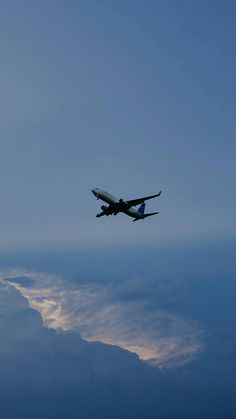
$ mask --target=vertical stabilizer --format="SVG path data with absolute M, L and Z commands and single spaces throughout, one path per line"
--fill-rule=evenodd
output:
M 145 209 L 145 203 L 143 202 L 139 208 L 138 211 L 141 215 L 144 215 Z

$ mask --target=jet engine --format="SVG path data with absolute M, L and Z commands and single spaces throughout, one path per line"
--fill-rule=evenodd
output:
M 107 206 L 103 205 L 102 204 L 101 208 L 105 213 L 108 208 Z

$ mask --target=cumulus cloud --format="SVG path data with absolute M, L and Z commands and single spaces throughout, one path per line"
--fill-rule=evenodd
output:
M 161 281 L 154 283 L 137 278 L 119 283 L 100 284 L 96 283 L 82 284 L 66 280 L 58 275 L 16 269 L 1 273 L 1 278 L 5 278 L 15 286 L 27 299 L 32 307 L 40 312 L 46 325 L 53 329 L 61 328 L 65 330 L 78 330 L 84 339 L 91 341 L 99 341 L 109 344 L 114 344 L 138 354 L 142 359 L 160 367 L 180 366 L 194 359 L 202 349 L 201 330 L 197 324 L 174 313 L 165 304 L 166 300 L 170 301 L 178 290 L 178 284 Z
M 1 416 L 5 419 L 12 419 L 17 417 L 32 418 L 66 418 L 102 418 L 119 417 L 124 416 L 126 394 L 132 406 L 131 418 L 134 412 L 137 418 L 138 410 L 134 401 L 134 388 L 139 392 L 141 403 L 140 408 L 148 402 L 145 396 L 143 399 L 143 392 L 147 383 L 148 371 L 142 362 L 140 362 L 137 356 L 116 346 L 111 346 L 100 343 L 90 343 L 83 340 L 77 332 L 50 329 L 43 326 L 41 315 L 29 306 L 27 299 L 14 287 L 5 282 L 0 282 L 0 334 L 1 338 L 0 353 L 0 392 Z M 137 390 L 136 378 L 140 377 L 140 384 Z M 113 408 L 116 412 L 113 417 Z
M 82 284 L 66 281 L 61 277 L 30 271 L 16 269 L 2 272 L 0 284 L 0 394 L 1 416 L 5 419 L 13 419 L 17 417 L 32 418 L 83 419 L 158 418 L 196 418 L 235 417 L 235 346 L 234 341 L 229 345 L 227 340 L 208 342 L 208 346 L 194 362 L 185 363 L 197 355 L 199 350 L 195 347 L 201 343 L 198 326 L 182 318 L 169 308 L 169 295 L 181 293 L 177 282 L 173 289 L 169 283 L 161 283 L 149 293 L 147 284 L 139 279 L 128 281 L 114 285 Z M 161 366 L 183 365 L 179 368 L 160 369 L 150 367 L 147 362 L 142 362 L 138 356 L 118 346 L 84 340 L 85 334 L 93 338 L 97 336 L 119 342 L 138 352 L 150 350 L 146 359 Z M 210 290 L 206 304 L 208 305 Z M 78 332 L 82 330 L 82 338 Z M 40 311 L 44 317 L 43 323 Z
M 27 376 L 30 383 L 39 381 L 45 384 L 49 383 L 56 385 L 62 380 L 64 386 L 67 381 L 78 382 L 83 378 L 83 382 L 91 377 L 109 375 L 115 369 L 114 365 L 118 364 L 121 369 L 139 365 L 143 365 L 139 362 L 137 355 L 125 351 L 118 347 L 106 345 L 98 342 L 90 343 L 82 339 L 78 332 L 58 330 L 51 329 L 43 326 L 41 315 L 35 310 L 30 307 L 26 298 L 21 295 L 19 291 L 7 283 L 0 282 L 0 331 L 1 335 L 0 356 L 0 367 L 2 372 L 4 369 L 10 373 L 14 373 L 15 378 L 23 379 Z M 18 367 L 14 370 L 12 363 Z M 49 367 L 54 369 L 50 374 Z M 20 374 L 17 373 L 20 364 Z

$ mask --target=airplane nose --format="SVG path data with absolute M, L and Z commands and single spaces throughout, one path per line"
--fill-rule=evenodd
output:
M 97 196 L 95 189 L 93 189 L 91 190 L 94 195 Z

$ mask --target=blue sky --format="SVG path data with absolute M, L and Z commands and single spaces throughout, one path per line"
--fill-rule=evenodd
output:
M 235 91 L 235 30 L 236 4 L 232 1 L 118 1 L 4 1 L 0 2 L 0 49 L 1 53 L 0 102 L 0 326 L 1 336 L 0 359 L 0 401 L 5 419 L 38 417 L 83 418 L 197 418 L 235 417 L 234 387 L 236 343 L 234 330 L 236 289 L 235 284 L 235 151 Z M 160 211 L 159 215 L 138 223 L 123 215 L 95 219 L 101 203 L 91 193 L 91 187 L 100 187 L 119 197 L 130 199 L 163 191 L 160 199 L 147 202 L 147 211 Z
M 99 1 L 83 2 L 23 2 L 3 2 L 1 4 L 1 158 L 1 245 L 5 248 L 72 246 L 96 246 L 98 241 L 110 245 L 125 241 L 131 245 L 142 239 L 145 243 L 166 243 L 235 237 L 234 209 L 235 101 L 235 59 L 234 50 L 235 28 L 234 22 L 235 6 L 233 2 L 200 2 L 196 4 L 183 1 L 180 6 L 173 2 L 118 2 Z M 163 190 L 162 199 L 149 204 L 150 210 L 159 209 L 160 215 L 143 223 L 133 224 L 122 216 L 109 220 L 96 220 L 97 204 L 89 192 L 92 186 L 102 187 L 120 197 L 135 197 Z

